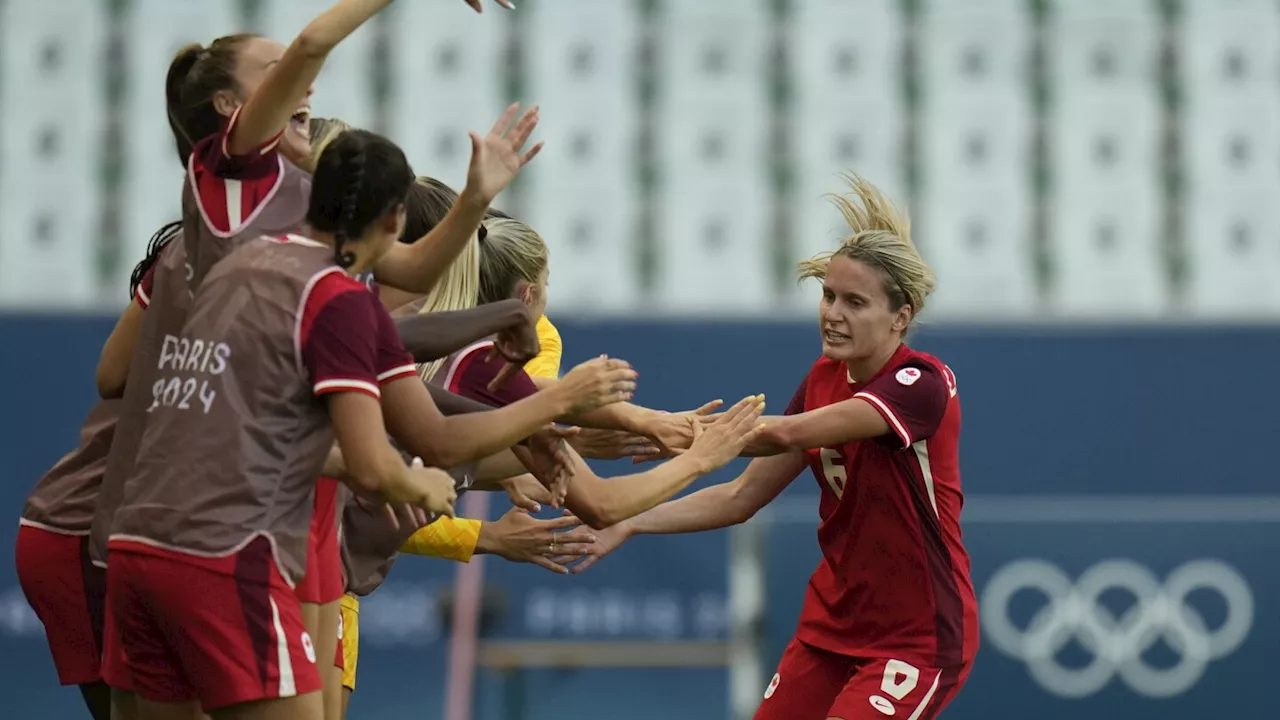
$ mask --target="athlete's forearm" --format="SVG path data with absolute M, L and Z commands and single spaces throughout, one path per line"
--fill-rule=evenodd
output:
M 122 398 L 140 332 L 144 311 L 136 300 L 125 309 L 101 351 L 95 378 L 100 397 L 104 399 Z
M 379 283 L 413 293 L 426 294 L 431 290 L 460 253 L 472 239 L 484 218 L 490 201 L 465 188 L 444 218 L 428 234 L 409 245 L 398 244 L 375 265 L 374 274 Z
M 495 454 L 520 442 L 552 422 L 567 411 L 570 403 L 553 389 L 537 393 L 511 405 L 481 413 L 472 413 L 444 418 L 436 444 L 440 466 L 451 467 Z
M 627 521 L 628 532 L 632 534 L 670 534 L 699 532 L 723 528 L 745 521 L 750 516 L 739 511 L 734 501 L 732 484 L 726 483 L 705 488 L 680 499 L 661 504 Z
M 279 62 L 268 73 L 262 83 L 245 104 L 236 125 L 228 139 L 231 154 L 240 155 L 250 152 L 282 131 L 303 101 L 319 74 L 330 51 L 367 21 L 390 4 L 392 0 L 341 0 L 309 23 L 292 42 Z
M 481 339 L 500 332 L 527 315 L 526 307 L 518 300 L 514 299 L 488 304 L 469 310 L 430 313 L 399 318 L 395 321 L 404 345 L 417 362 L 428 362 L 445 357 Z
M 448 416 L 472 413 L 480 413 L 492 411 L 492 407 L 476 400 L 455 394 L 434 385 L 426 385 L 427 389 L 442 415 Z
M 325 57 L 339 44 L 374 16 L 391 4 L 394 0 L 340 0 L 309 22 L 299 34 L 292 45 L 300 48 L 307 57 Z
M 688 454 L 679 456 L 643 473 L 607 479 L 600 478 L 575 454 L 576 465 L 574 476 L 570 483 L 566 506 L 593 529 L 602 529 L 645 513 L 686 488 L 703 473 L 696 458 Z
M 569 415 L 558 418 L 559 422 L 582 427 L 609 430 L 620 430 L 643 435 L 647 427 L 646 422 L 655 411 L 625 401 L 608 405 L 587 413 Z M 555 378 L 531 376 L 532 381 L 539 390 L 554 388 L 559 381 Z
M 787 426 L 793 416 L 761 416 L 760 422 L 765 428 L 750 441 L 740 455 L 744 457 L 763 457 L 779 455 L 788 451 L 786 443 L 789 439 Z
M 646 434 L 647 426 L 646 421 L 651 413 L 656 414 L 656 412 L 631 403 L 619 402 L 599 408 L 591 412 L 559 418 L 562 423 L 578 426 L 609 430 L 620 430 L 642 435 Z

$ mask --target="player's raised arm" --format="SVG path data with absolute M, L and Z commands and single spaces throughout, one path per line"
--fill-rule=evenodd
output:
M 425 294 L 431 290 L 477 231 L 490 205 L 500 192 L 508 186 L 523 166 L 533 159 L 541 149 L 542 143 L 535 144 L 528 152 L 523 150 L 538 121 L 538 107 L 532 108 L 516 119 L 519 103 L 509 106 L 485 137 L 470 132 L 472 155 L 465 187 L 444 219 L 425 236 L 410 245 L 397 245 L 390 250 L 374 268 L 374 274 L 379 283 L 412 293 Z
M 280 135 L 304 103 L 330 52 L 340 43 L 367 21 L 391 4 L 392 0 L 341 0 L 309 23 L 292 42 L 278 63 L 270 67 L 261 84 L 246 101 L 226 139 L 228 154 L 233 157 L 251 152 Z

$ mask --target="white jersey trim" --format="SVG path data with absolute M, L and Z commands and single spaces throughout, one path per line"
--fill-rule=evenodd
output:
M 337 272 L 344 272 L 340 267 L 332 266 L 320 271 L 311 277 L 306 284 L 301 294 L 299 304 L 295 314 L 295 320 L 293 338 L 296 366 L 300 375 L 306 378 L 306 370 L 302 354 L 301 329 L 307 303 L 310 295 L 319 281 L 327 275 Z M 294 236 L 289 236 L 291 240 Z
M 913 446 L 913 441 L 905 426 L 885 402 L 878 397 L 866 391 L 862 391 L 853 395 L 854 398 L 862 399 L 870 403 L 879 410 L 894 431 L 901 439 L 905 448 Z
M 284 630 L 281 620 L 278 606 L 274 598 L 269 596 L 270 607 L 271 605 L 273 630 L 275 635 L 279 676 L 278 697 L 294 697 L 297 693 L 296 682 L 289 648 L 288 637 Z
M 56 534 L 67 536 L 80 537 L 88 536 L 91 531 L 73 531 L 44 524 L 24 518 L 20 518 L 19 522 L 19 526 L 25 526 Z
M 266 537 L 270 545 L 272 557 L 278 571 L 286 583 L 291 589 L 296 586 L 296 582 L 285 569 L 280 557 L 279 549 L 274 536 L 267 532 L 259 531 L 253 533 L 229 550 L 217 552 L 205 552 L 176 547 L 153 539 L 140 536 L 124 534 L 111 534 L 108 539 L 108 545 L 113 541 L 128 542 L 144 545 L 176 554 L 205 559 L 222 559 L 238 554 L 259 537 Z
M 487 349 L 494 345 L 493 340 L 483 340 L 466 347 L 461 351 L 457 353 L 453 361 L 448 368 L 444 382 L 444 387 L 446 390 L 452 386 L 457 372 L 461 366 L 463 360 L 478 350 Z
M 931 467 L 928 445 L 928 439 L 915 442 L 911 447 L 920 465 L 922 475 L 930 504 L 936 517 L 940 518 L 935 493 L 935 482 Z
M 372 395 L 376 400 L 381 398 L 380 389 L 376 384 L 356 379 L 329 379 L 316 383 L 313 387 L 314 394 L 319 395 L 329 392 L 342 391 L 359 391 Z
M 276 180 L 271 189 L 250 215 L 241 222 L 239 226 L 235 225 L 231 217 L 231 208 L 227 207 L 228 215 L 228 222 L 233 228 L 229 231 L 222 231 L 213 224 L 207 211 L 199 191 L 199 187 L 195 173 L 195 155 L 194 152 L 188 162 L 188 179 L 197 208 L 206 227 L 214 236 L 225 239 L 233 237 L 239 234 L 239 229 L 254 222 L 269 204 L 284 184 L 285 169 L 283 160 L 277 154 L 276 159 L 278 168 Z M 237 194 L 236 205 L 238 215 L 240 212 L 240 198 Z
M 417 371 L 417 366 L 411 363 L 405 365 L 399 366 L 378 374 L 376 379 L 379 383 L 383 383 L 389 380 L 394 379 L 402 375 L 416 375 Z

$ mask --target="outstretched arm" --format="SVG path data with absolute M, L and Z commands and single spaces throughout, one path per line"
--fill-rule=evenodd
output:
M 580 573 L 635 535 L 689 533 L 717 529 L 744 522 L 770 502 L 803 471 L 806 463 L 805 455 L 799 451 L 753 460 L 745 471 L 733 481 L 706 488 L 679 499 L 665 503 L 635 517 L 596 532 L 597 542 L 588 549 L 588 558 L 572 568 L 572 573 Z
M 393 0 L 341 0 L 309 23 L 292 42 L 277 65 L 271 68 L 263 82 L 243 106 L 227 140 L 227 152 L 233 156 L 244 155 L 268 142 L 283 130 L 297 111 L 319 74 L 330 52 L 341 42 L 367 21 L 390 4 Z
M 765 417 L 763 421 L 766 427 L 743 453 L 748 456 L 766 456 L 815 448 L 832 447 L 851 442 L 879 437 L 890 433 L 890 428 L 885 419 L 869 401 L 858 398 L 851 399 L 795 415 Z
M 100 397 L 107 399 L 119 398 L 123 396 L 134 352 L 140 332 L 144 310 L 137 300 L 128 305 L 118 320 L 102 350 L 96 372 L 96 383 Z
M 688 487 L 694 480 L 721 467 L 739 454 L 746 443 L 760 431 L 758 419 L 763 406 L 754 395 L 738 403 L 719 420 L 704 431 L 697 425 L 694 444 L 687 452 L 648 471 L 617 478 L 604 479 L 595 474 L 577 454 L 573 453 L 574 472 L 565 504 L 576 515 L 593 528 L 602 529 L 642 513 Z
M 382 405 L 388 428 L 401 447 L 432 465 L 450 467 L 494 454 L 517 443 L 538 431 L 558 417 L 579 408 L 588 409 L 619 400 L 634 389 L 634 373 L 625 362 L 601 358 L 576 367 L 557 388 L 539 393 L 500 409 L 447 417 L 442 416 L 421 381 L 414 377 L 403 377 L 386 384 L 382 391 Z
M 469 310 L 430 313 L 396 318 L 395 323 L 405 346 L 416 362 L 427 362 L 448 356 L 472 343 L 505 330 L 518 323 L 533 324 L 528 309 L 521 301 L 513 299 L 488 304 Z
M 522 155 L 523 148 L 538 123 L 538 108 L 532 108 L 516 120 L 519 103 L 508 107 L 485 138 L 471 132 L 472 155 L 466 184 L 444 219 L 427 234 L 410 245 L 397 244 L 375 265 L 374 274 L 380 284 L 413 293 L 424 294 L 428 293 L 477 231 L 489 206 L 500 192 L 513 180 L 521 168 L 541 150 L 541 143 Z

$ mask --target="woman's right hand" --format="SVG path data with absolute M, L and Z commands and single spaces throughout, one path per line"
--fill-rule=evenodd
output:
M 756 395 L 742 399 L 714 422 L 704 428 L 699 418 L 689 418 L 693 431 L 693 443 L 685 455 L 692 455 L 697 462 L 700 474 L 707 474 L 723 466 L 739 455 L 764 426 L 758 421 L 765 408 L 764 395 Z
M 558 382 L 555 387 L 547 391 L 555 393 L 564 400 L 564 411 L 562 415 L 575 416 L 585 414 L 610 404 L 630 400 L 634 393 L 638 375 L 626 361 L 601 356 L 575 367 Z
M 384 493 L 388 502 L 393 504 L 404 503 L 422 508 L 435 515 L 454 516 L 454 504 L 457 498 L 454 480 L 448 473 L 440 469 L 425 467 L 421 459 L 415 457 L 406 472 L 404 487 L 388 488 Z

